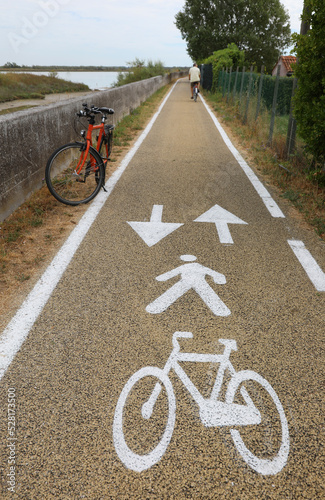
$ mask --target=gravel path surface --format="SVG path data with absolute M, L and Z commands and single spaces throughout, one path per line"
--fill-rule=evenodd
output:
M 146 134 L 131 153 L 114 188 L 111 180 L 108 197 L 104 195 L 102 208 L 72 256 L 72 242 L 34 298 L 41 299 L 47 288 L 58 282 L 30 330 L 28 336 L 3 377 L 0 386 L 1 433 L 2 498 L 91 499 L 321 499 L 324 493 L 323 429 L 324 350 L 323 346 L 325 293 L 321 289 L 324 278 L 325 260 L 324 243 L 290 216 L 288 206 L 269 187 L 262 189 L 253 171 L 230 151 L 202 101 L 192 102 L 188 81 L 178 82 Z M 290 246 L 292 241 L 308 250 L 317 263 L 313 270 L 319 279 L 317 287 Z M 17 338 L 34 310 L 30 306 L 23 321 L 11 331 Z M 96 213 L 97 198 L 87 213 Z M 60 265 L 68 266 L 59 280 Z M 15 494 L 7 490 L 10 478 Z

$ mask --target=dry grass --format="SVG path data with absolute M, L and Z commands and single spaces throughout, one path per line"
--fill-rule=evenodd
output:
M 87 85 L 66 81 L 52 76 L 38 75 L 26 73 L 27 74 L 5 72 L 7 73 L 0 73 L 0 102 L 5 102 L 22 99 L 44 98 L 45 94 L 85 91 L 90 90 Z
M 228 103 L 219 95 L 205 93 L 205 97 L 213 108 L 222 124 L 238 147 L 261 174 L 280 191 L 280 195 L 291 202 L 301 213 L 306 222 L 311 225 L 319 236 L 325 240 L 325 186 L 314 177 L 310 171 L 311 158 L 306 157 L 301 139 L 297 136 L 297 146 L 294 154 L 287 160 L 285 153 L 288 117 L 276 117 L 271 147 L 268 143 L 270 119 L 270 113 L 265 110 L 260 114 L 257 121 L 255 121 L 255 107 L 253 102 L 248 114 L 247 123 L 243 124 L 243 110 L 238 108 L 238 105 Z
M 45 185 L 35 193 L 0 225 L 0 291 L 1 295 L 0 312 L 0 329 L 4 328 L 17 308 L 34 285 L 56 253 L 87 209 L 87 205 L 72 207 L 61 204 L 52 197 Z M 134 142 L 153 114 L 169 89 L 170 84 L 157 92 L 129 116 L 125 117 L 116 127 L 112 156 L 106 179 L 117 168 L 130 146 Z

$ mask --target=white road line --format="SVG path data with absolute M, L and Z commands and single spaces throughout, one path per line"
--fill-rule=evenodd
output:
M 127 154 L 121 163 L 120 167 L 114 172 L 105 185 L 107 192 L 100 192 L 55 257 L 6 328 L 3 332 L 0 339 L 0 381 L 3 376 L 28 335 L 30 330 L 47 302 L 88 231 L 118 181 L 138 149 L 148 134 L 166 102 L 178 82 L 176 82 L 161 104 L 158 110 L 153 117 L 132 148 Z
M 289 245 L 295 254 L 317 291 L 321 292 L 325 292 L 325 274 L 310 253 L 306 248 L 303 242 L 299 240 L 288 240 Z
M 285 218 L 285 216 L 277 204 L 273 199 L 270 194 L 261 182 L 253 171 L 248 165 L 238 151 L 231 142 L 228 136 L 222 127 L 215 115 L 210 110 L 201 94 L 200 93 L 200 97 L 204 105 L 212 119 L 215 125 L 222 137 L 226 145 L 236 159 L 239 164 L 245 173 L 262 200 L 271 215 L 276 218 Z

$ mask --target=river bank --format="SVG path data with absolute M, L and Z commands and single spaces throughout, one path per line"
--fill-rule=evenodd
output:
M 14 75 L 27 75 L 47 77 L 51 77 L 55 76 L 56 80 L 60 80 L 74 84 L 83 84 L 87 86 L 92 90 L 104 90 L 113 87 L 118 78 L 119 72 L 113 71 L 54 71 L 37 71 L 21 70 L 14 72 Z M 0 69 L 0 74 L 8 74 L 8 72 L 4 72 Z
M 5 114 L 10 113 L 24 109 L 34 107 L 47 105 L 56 102 L 62 101 L 76 97 L 80 97 L 88 95 L 93 91 L 88 91 L 86 92 L 69 92 L 53 94 L 47 94 L 44 99 L 22 99 L 0 103 L 0 114 Z

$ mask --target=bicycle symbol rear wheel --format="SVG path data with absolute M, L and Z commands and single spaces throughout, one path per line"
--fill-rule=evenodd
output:
M 77 205 L 91 201 L 96 196 L 103 185 L 105 180 L 105 171 L 102 159 L 94 148 L 90 148 L 81 171 L 78 167 L 82 153 L 83 143 L 69 143 L 59 148 L 52 154 L 47 163 L 45 171 L 45 179 L 49 190 L 54 197 L 62 203 L 69 205 Z
M 115 411 L 113 425 L 113 438 L 114 444 L 117 454 L 126 467 L 135 471 L 140 472 L 151 467 L 161 459 L 165 452 L 170 442 L 173 432 L 175 424 L 176 408 L 176 401 L 172 385 L 168 377 L 161 369 L 154 367 L 145 367 L 136 372 L 128 381 L 124 387 L 119 397 Z M 157 412 L 154 408 L 151 416 L 144 418 L 140 416 L 142 407 L 148 400 L 158 384 L 162 385 L 162 389 L 158 398 L 166 398 L 162 403 L 165 404 L 166 415 L 165 422 L 161 422 L 161 406 Z M 154 442 L 154 448 L 147 452 L 141 452 L 137 442 L 135 441 L 142 440 L 148 447 L 148 440 L 153 436 L 150 433 L 150 420 L 153 420 L 153 426 L 155 431 L 159 432 L 159 437 L 156 436 Z M 127 406 L 128 402 L 131 409 L 130 424 L 131 429 L 129 429 L 125 421 L 127 412 Z M 127 439 L 137 451 L 132 451 L 130 446 L 126 443 Z M 135 428 L 133 427 L 142 420 L 142 425 Z M 151 384 L 150 390 L 146 384 L 147 381 Z M 136 406 L 139 406 L 140 411 L 136 411 Z M 132 402 L 131 392 L 135 398 Z M 149 382 L 144 379 L 150 378 Z M 160 405 L 157 400 L 156 405 Z
M 236 396 L 241 392 L 243 398 L 252 401 L 250 396 L 252 393 L 249 388 L 249 394 L 245 388 L 238 391 L 240 385 L 244 382 L 251 382 L 255 383 L 254 398 L 256 406 L 262 415 L 262 423 L 255 426 L 245 426 L 239 431 L 236 429 L 230 429 L 231 436 L 238 451 L 246 463 L 257 472 L 263 475 L 274 475 L 281 471 L 286 464 L 289 452 L 289 436 L 288 423 L 281 403 L 277 395 L 271 385 L 261 376 L 255 372 L 248 370 L 244 370 L 236 373 L 231 380 L 228 386 L 226 396 L 226 403 L 233 403 Z M 259 432 L 258 428 L 260 425 L 263 430 L 263 424 L 268 427 L 262 436 L 262 443 L 257 443 L 256 436 Z M 243 441 L 249 442 L 248 446 L 253 447 L 254 452 L 250 451 Z M 275 436 L 274 426 L 276 425 L 279 436 Z M 258 455 L 256 449 L 261 449 Z M 272 448 L 272 450 L 266 450 L 266 448 Z M 269 419 L 270 423 L 265 422 Z M 273 448 L 276 448 L 275 453 Z

